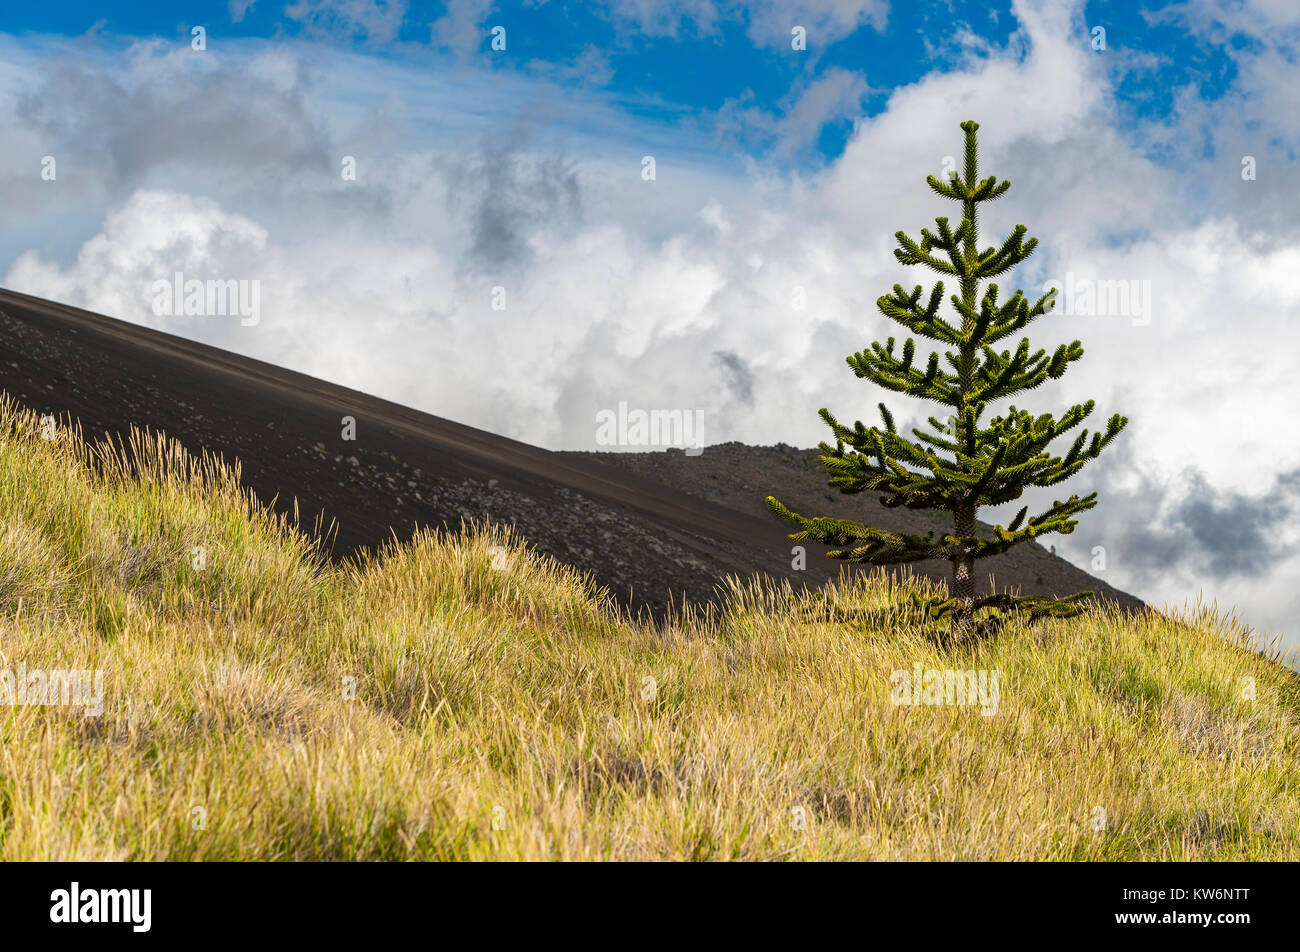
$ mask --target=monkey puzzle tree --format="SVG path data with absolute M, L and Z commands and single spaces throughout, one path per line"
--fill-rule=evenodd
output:
M 949 511 L 955 520 L 952 534 L 901 534 L 837 518 L 804 518 L 769 496 L 766 504 L 778 515 L 802 528 L 789 538 L 837 546 L 826 555 L 845 562 L 884 565 L 943 558 L 953 565 L 950 597 L 912 600 L 928 619 L 951 619 L 954 637 L 975 631 L 977 613 L 985 609 L 1025 613 L 1031 618 L 1076 616 L 1088 591 L 1064 597 L 997 594 L 976 598 L 974 562 L 1051 532 L 1070 534 L 1077 523 L 1073 516 L 1096 505 L 1096 493 L 1055 502 L 1046 511 L 1026 519 L 1027 505 L 1005 527 L 997 525 L 989 539 L 975 534 L 978 508 L 1016 500 L 1027 487 L 1048 487 L 1065 481 L 1098 455 L 1128 422 L 1118 414 L 1111 417 L 1104 433 L 1079 432 L 1063 458 L 1047 451 L 1048 443 L 1080 424 L 1094 410 L 1094 401 L 1074 406 L 1058 419 L 1010 407 L 1007 414 L 981 422 L 988 403 L 1036 387 L 1049 378 L 1059 378 L 1084 352 L 1077 340 L 1048 354 L 1022 337 L 1014 353 L 992 347 L 1052 309 L 1055 288 L 1031 305 L 1020 289 L 999 305 L 999 286 L 991 283 L 981 297 L 981 282 L 1008 272 L 1032 254 L 1038 239 L 1025 239 L 1026 227 L 1018 224 L 1001 246 L 979 250 L 978 206 L 1003 196 L 1011 182 L 978 178 L 977 122 L 960 123 L 965 134 L 963 170 L 944 182 L 931 175 L 926 181 L 938 195 L 961 203 L 963 216 L 955 231 L 945 216 L 936 219 L 937 233 L 923 228 L 919 244 L 899 230 L 894 254 L 902 265 L 922 264 L 959 282 L 960 294 L 949 297 L 961 326 L 939 315 L 945 286 L 940 279 L 925 300 L 920 284 L 910 294 L 899 285 L 876 302 L 882 313 L 917 334 L 951 347 L 943 356 L 932 352 L 924 369 L 917 365 L 915 342 L 909 336 L 897 353 L 894 338 L 846 358 L 855 374 L 889 390 L 931 400 L 952 408 L 945 421 L 929 416 L 930 433 L 913 427 L 914 441 L 899 433 L 887 406 L 879 404 L 884 428 L 842 425 L 824 408 L 819 412 L 834 434 L 836 445 L 820 444 L 830 486 L 844 493 L 878 492 L 883 506 Z

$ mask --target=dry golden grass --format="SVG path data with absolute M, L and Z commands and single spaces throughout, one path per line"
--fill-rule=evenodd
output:
M 91 451 L 64 428 L 52 434 L 6 400 L 0 404 L 0 667 L 102 669 L 107 691 L 101 717 L 70 706 L 0 706 L 0 859 L 1300 859 L 1300 680 L 1290 667 L 1254 650 L 1242 625 L 1199 608 L 1176 619 L 1152 613 L 1136 621 L 1101 612 L 1027 631 L 1013 625 L 997 640 L 955 649 L 887 621 L 906 590 L 879 576 L 838 586 L 834 599 L 877 611 L 875 622 L 816 621 L 806 599 L 786 591 L 736 586 L 725 609 L 658 627 L 629 621 L 572 571 L 531 553 L 499 529 L 419 538 L 356 564 L 329 566 L 304 534 L 255 505 L 230 470 L 155 438 Z M 891 674 L 921 668 L 998 671 L 1000 690 L 995 715 L 971 706 L 891 704 Z

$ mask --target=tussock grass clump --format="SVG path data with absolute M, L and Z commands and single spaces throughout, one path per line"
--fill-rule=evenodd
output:
M 882 574 L 841 580 L 821 598 L 778 586 L 733 583 L 720 611 L 685 611 L 666 624 L 631 619 L 575 571 L 535 554 L 501 527 L 469 527 L 457 534 L 425 533 L 342 565 L 330 564 L 310 537 L 241 490 L 236 467 L 190 455 L 162 437 L 139 434 L 126 444 L 88 446 L 66 428 L 54 428 L 0 400 L 0 672 L 103 671 L 102 714 L 74 704 L 0 705 L 0 860 L 112 859 L 1300 859 L 1300 678 L 1238 622 L 1207 608 L 1130 618 L 1100 610 L 1027 628 L 1013 619 L 997 639 L 945 646 L 891 613 L 906 588 L 931 597 L 929 583 L 899 583 Z M 944 695 L 944 672 L 972 672 L 972 696 Z M 929 704 L 923 683 L 904 691 L 901 675 L 939 672 Z

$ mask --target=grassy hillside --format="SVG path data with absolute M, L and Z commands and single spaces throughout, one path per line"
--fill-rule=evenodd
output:
M 357 565 L 329 566 L 304 535 L 255 506 L 224 467 L 190 458 L 160 439 L 137 440 L 134 469 L 121 449 L 84 450 L 78 440 L 3 402 L 0 417 L 0 669 L 102 669 L 105 707 L 97 718 L 74 706 L 0 706 L 0 859 L 1011 859 L 1300 858 L 1300 680 L 1292 670 L 1252 651 L 1240 626 L 1203 610 L 1176 621 L 1150 613 L 1137 624 L 1102 614 L 1007 633 L 996 642 L 952 650 L 890 623 L 884 610 L 904 595 L 881 576 L 839 586 L 835 599 L 880 610 L 876 623 L 821 621 L 779 591 L 736 590 L 726 610 L 658 629 L 626 621 L 572 571 L 537 558 L 496 530 L 452 538 L 427 535 Z M 919 668 L 997 672 L 997 707 L 892 704 L 891 678 Z

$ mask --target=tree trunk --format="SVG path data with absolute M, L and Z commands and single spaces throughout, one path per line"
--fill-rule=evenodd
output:
M 959 602 L 953 614 L 952 635 L 957 640 L 973 634 L 974 558 L 964 550 L 953 561 L 953 595 Z M 958 374 L 962 397 L 959 413 L 966 414 L 974 381 L 976 344 L 965 340 L 959 350 Z M 963 246 L 963 256 L 970 267 L 974 267 L 978 254 L 978 228 L 975 202 L 968 199 L 963 202 L 964 224 L 969 225 Z M 955 537 L 962 538 L 973 536 L 978 501 L 972 498 L 953 507 Z M 962 299 L 967 308 L 974 309 L 978 300 L 979 281 L 972 271 L 966 271 L 961 280 Z M 966 155 L 965 172 L 966 181 L 973 187 L 978 180 L 975 154 L 968 150 Z M 963 335 L 969 335 L 973 329 L 973 321 L 963 314 Z
M 952 633 L 955 638 L 963 638 L 972 633 L 974 627 L 973 612 L 972 608 L 974 599 L 974 560 L 972 556 L 964 554 L 952 561 L 953 569 L 953 583 L 952 594 L 959 602 L 953 614 Z M 960 538 L 973 536 L 975 524 L 975 507 L 971 505 L 961 505 L 954 510 L 955 523 L 954 534 Z

